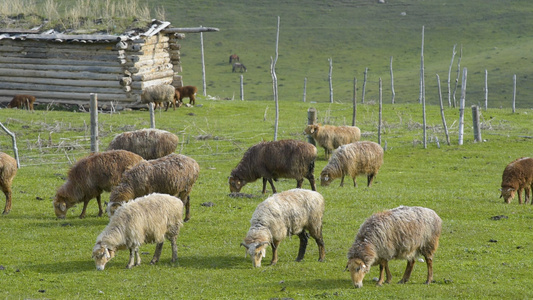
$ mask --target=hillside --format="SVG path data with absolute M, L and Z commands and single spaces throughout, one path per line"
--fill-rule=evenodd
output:
M 304 78 L 308 77 L 307 88 L 307 101 L 329 101 L 328 72 L 329 68 L 328 57 L 333 59 L 333 85 L 335 101 L 348 102 L 352 97 L 354 76 L 358 81 L 358 99 L 361 99 L 364 68 L 369 68 L 365 100 L 378 100 L 378 79 L 383 79 L 383 100 L 390 101 L 391 96 L 389 64 L 392 55 L 395 83 L 396 103 L 418 102 L 422 26 L 425 26 L 425 64 L 426 98 L 429 103 L 438 104 L 436 74 L 440 74 L 444 98 L 447 102 L 446 82 L 454 44 L 458 47 L 451 74 L 452 85 L 456 77 L 457 61 L 462 46 L 462 58 L 460 68 L 468 68 L 467 105 L 484 103 L 484 73 L 488 71 L 489 107 L 510 107 L 513 93 L 513 73 L 517 75 L 517 107 L 532 108 L 533 89 L 529 83 L 533 44 L 529 30 L 533 25 L 533 19 L 529 17 L 533 5 L 532 1 L 463 1 L 457 0 L 435 1 L 391 0 L 384 4 L 368 0 L 344 1 L 305 1 L 305 5 L 289 1 L 251 1 L 235 0 L 230 3 L 208 0 L 187 2 L 165 1 L 148 1 L 154 8 L 163 5 L 168 20 L 178 27 L 195 27 L 199 25 L 219 28 L 221 32 L 204 34 L 207 87 L 207 94 L 223 98 L 239 98 L 239 74 L 232 73 L 228 58 L 230 54 L 237 53 L 249 70 L 244 74 L 245 89 L 244 94 L 246 100 L 267 100 L 272 98 L 272 82 L 270 72 L 270 58 L 275 55 L 275 44 L 277 16 L 281 19 L 279 59 L 276 67 L 279 85 L 280 100 L 302 100 Z M 188 34 L 182 44 L 183 74 L 186 84 L 202 86 L 200 43 L 200 34 Z

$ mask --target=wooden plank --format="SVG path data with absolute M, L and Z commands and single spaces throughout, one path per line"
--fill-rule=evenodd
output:
M 173 80 L 172 76 L 171 78 L 164 78 L 143 82 L 139 81 L 135 81 L 131 84 L 132 90 L 132 92 L 137 92 L 140 94 L 141 91 L 147 87 L 156 85 L 165 84 L 172 84 Z
M 143 74 L 141 75 L 133 75 L 132 78 L 135 81 L 148 81 L 156 79 L 168 78 L 170 77 L 171 79 L 174 74 L 174 70 L 166 70 L 164 71 L 156 72 Z
M 27 70 L 56 70 L 70 72 L 92 72 L 105 73 L 124 74 L 124 68 L 118 66 L 116 67 L 112 67 L 97 65 L 82 66 L 60 65 L 52 65 L 30 64 L 13 64 L 5 63 L 7 64 L 0 63 L 0 68 L 12 69 Z M 102 62 L 98 63 L 102 65 Z
M 123 57 L 119 55 L 91 55 L 90 53 L 80 54 L 82 53 L 73 54 L 67 51 L 59 52 L 55 53 L 51 52 L 41 53 L 29 52 L 24 54 L 23 58 L 46 59 L 69 59 L 86 60 L 107 61 L 111 61 L 116 60 Z M 19 53 L 2 53 L 2 56 L 7 57 L 21 57 Z
M 84 49 L 88 51 L 94 51 L 96 50 L 113 52 L 111 51 L 118 51 L 115 44 L 84 44 L 62 43 L 54 43 L 39 41 L 18 41 L 8 40 L 2 39 L 4 40 L 0 40 L 0 51 L 13 52 L 17 52 L 24 51 L 28 49 L 33 49 L 36 51 L 45 51 L 49 49 L 62 49 L 72 51 L 79 49 Z
M 125 77 L 118 81 L 110 80 L 79 80 L 61 79 L 53 80 L 45 78 L 31 77 L 12 77 L 0 76 L 0 82 L 22 83 L 33 84 L 57 85 L 64 86 L 73 86 L 96 87 L 118 88 L 122 88 L 120 83 Z
M 16 94 L 31 94 L 35 96 L 38 102 L 46 98 L 53 99 L 57 102 L 69 101 L 74 100 L 89 100 L 90 93 L 57 92 L 38 91 L 22 90 L 6 90 L 0 89 L 0 96 L 12 97 Z M 113 94 L 99 93 L 98 98 L 106 101 L 136 101 L 136 95 L 131 93 L 126 93 L 122 92 L 121 94 Z
M 127 36 L 105 35 L 101 34 L 89 35 L 79 35 L 57 34 L 28 34 L 25 39 L 34 40 L 53 40 L 72 41 L 76 40 L 83 41 L 90 41 L 102 43 L 119 42 L 117 41 L 127 40 L 128 38 Z
M 45 71 L 23 70 L 14 70 L 10 69 L 0 68 L 0 73 L 4 76 L 29 77 L 53 78 L 68 79 L 82 79 L 105 80 L 120 80 L 122 76 L 118 74 L 106 74 L 86 72 L 67 72 Z
M 167 28 L 163 30 L 162 29 L 162 33 L 191 33 L 210 32 L 218 32 L 219 30 L 218 28 L 210 27 L 194 27 L 192 28 Z
M 0 53 L 0 63 L 15 63 L 19 64 L 50 65 L 73 65 L 84 66 L 101 65 L 104 63 L 108 66 L 122 66 L 118 59 L 111 61 L 89 60 L 67 59 L 45 59 L 35 58 L 13 57 L 5 57 Z
M 123 87 L 118 84 L 116 88 L 95 87 L 73 86 L 50 85 L 32 84 L 24 83 L 20 83 L 0 82 L 0 89 L 17 90 L 39 91 L 60 92 L 85 93 L 124 93 Z

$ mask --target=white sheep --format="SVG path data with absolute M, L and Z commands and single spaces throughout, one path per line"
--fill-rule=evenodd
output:
M 137 154 L 147 160 L 152 159 L 156 159 L 172 153 L 176 150 L 179 140 L 175 134 L 164 130 L 147 128 L 139 130 L 124 132 L 115 136 L 108 146 L 107 150 L 113 150 L 120 149 L 129 151 Z
M 361 136 L 360 128 L 353 126 L 340 126 L 312 124 L 307 126 L 305 130 L 305 133 L 313 137 L 313 138 L 318 145 L 324 148 L 325 152 L 325 157 L 327 160 L 330 156 L 332 151 L 342 145 L 343 145 L 359 141 Z
M 131 268 L 140 265 L 141 261 L 139 253 L 139 247 L 146 243 L 157 243 L 151 265 L 159 261 L 165 237 L 170 240 L 172 247 L 172 262 L 177 261 L 177 247 L 176 240 L 182 226 L 183 204 L 180 199 L 170 195 L 153 193 L 153 194 L 138 198 L 122 205 L 110 219 L 109 223 L 102 233 L 97 237 L 92 256 L 95 261 L 97 270 L 104 270 L 106 263 L 113 258 L 117 250 L 130 249 L 130 257 L 126 268 Z
M 387 262 L 392 259 L 407 259 L 407 266 L 403 277 L 399 283 L 406 283 L 409 279 L 417 256 L 421 255 L 425 257 L 428 271 L 426 284 L 431 284 L 433 276 L 433 256 L 438 247 L 442 226 L 442 219 L 430 208 L 401 206 L 394 209 L 377 213 L 368 218 L 361 226 L 353 244 L 348 253 L 348 260 L 346 268 L 350 271 L 353 284 L 357 289 L 363 286 L 363 279 L 373 265 L 380 264 L 380 275 L 377 285 L 382 285 L 385 279 L 384 272 L 386 272 L 386 283 L 390 283 L 392 277 Z
M 176 106 L 175 91 L 175 87 L 169 84 L 161 84 L 159 85 L 151 86 L 144 89 L 141 94 L 141 103 L 147 103 L 154 102 L 154 106 L 161 105 L 161 106 L 165 103 L 173 103 L 175 111 Z M 167 104 L 165 111 L 169 109 Z
M 273 253 L 271 265 L 276 265 L 278 258 L 277 250 L 280 242 L 290 235 L 298 235 L 300 242 L 299 252 L 296 261 L 301 261 L 304 257 L 308 239 L 308 235 L 305 230 L 314 238 L 318 246 L 319 252 L 319 261 L 324 261 L 325 257 L 325 249 L 322 234 L 322 218 L 325 206 L 323 196 L 317 192 L 303 189 L 293 189 L 273 195 L 258 205 L 250 220 L 251 226 L 246 237 L 241 245 L 247 249 L 247 253 L 251 256 L 254 267 L 260 267 L 262 258 L 265 256 L 267 245 L 271 245 Z
M 366 174 L 368 181 L 367 186 L 370 187 L 382 164 L 384 152 L 382 147 L 376 143 L 368 141 L 362 141 L 340 146 L 333 154 L 327 165 L 323 169 L 320 176 L 321 182 L 321 186 L 327 186 L 335 179 L 341 177 L 340 187 L 344 185 L 344 176 L 351 176 L 353 180 L 354 186 L 357 186 L 356 177 L 360 174 Z

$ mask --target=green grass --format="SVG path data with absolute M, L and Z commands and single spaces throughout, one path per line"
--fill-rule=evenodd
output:
M 89 153 L 88 113 L 37 110 L 34 114 L 19 110 L 0 110 L 0 121 L 16 134 L 22 165 L 13 184 L 13 210 L 9 215 L 0 217 L 0 283 L 0 298 L 12 299 L 27 298 L 71 299 L 118 298 L 268 299 L 273 298 L 420 298 L 531 298 L 532 294 L 529 288 L 533 231 L 532 226 L 533 206 L 519 206 L 516 199 L 508 205 L 498 198 L 501 175 L 506 164 L 515 158 L 531 155 L 531 132 L 533 111 L 522 109 L 513 115 L 508 109 L 491 109 L 482 112 L 484 143 L 474 143 L 471 127 L 471 113 L 466 113 L 464 146 L 457 145 L 457 109 L 445 110 L 453 145 L 445 145 L 438 107 L 428 106 L 428 149 L 422 148 L 421 106 L 416 104 L 383 105 L 384 132 L 382 138 L 387 144 L 384 164 L 372 188 L 365 188 L 366 179 L 359 177 L 359 187 L 338 187 L 338 180 L 328 187 L 317 187 L 327 201 L 323 227 L 326 246 L 326 261 L 319 264 L 316 244 L 311 239 L 304 262 L 295 263 L 299 239 L 293 237 L 281 242 L 278 265 L 267 266 L 272 254 L 269 248 L 263 267 L 254 269 L 249 258 L 244 259 L 244 248 L 239 247 L 249 227 L 249 220 L 255 208 L 266 196 L 260 196 L 261 180 L 244 186 L 242 192 L 258 195 L 251 199 L 229 197 L 227 178 L 248 147 L 262 140 L 273 139 L 274 105 L 271 101 L 213 101 L 198 97 L 203 106 L 156 113 L 156 127 L 178 134 L 180 141 L 177 152 L 193 157 L 200 164 L 201 172 L 191 194 L 192 218 L 183 228 L 178 240 L 178 263 L 172 265 L 169 242 L 165 243 L 161 260 L 155 267 L 149 264 L 155 245 L 143 245 L 142 266 L 127 270 L 128 251 L 120 251 L 101 273 L 97 271 L 90 256 L 96 237 L 108 223 L 108 217 L 98 217 L 94 199 L 89 205 L 87 219 L 79 220 L 81 205 L 69 210 L 66 220 L 56 220 L 51 201 L 73 161 Z M 379 268 L 373 267 L 365 279 L 363 289 L 353 289 L 348 273 L 344 271 L 347 252 L 361 223 L 374 212 L 396 207 L 400 205 L 419 205 L 433 208 L 443 218 L 443 231 L 434 262 L 435 284 L 425 286 L 426 267 L 418 262 L 410 282 L 405 285 L 390 284 L 380 288 L 374 286 L 373 277 L 377 277 Z M 279 138 L 305 139 L 303 133 L 310 105 L 318 109 L 319 121 L 338 125 L 351 123 L 351 108 L 349 104 L 285 102 L 280 103 Z M 148 127 L 149 119 L 146 110 L 100 115 L 100 149 L 104 149 L 116 133 Z M 358 124 L 366 140 L 377 140 L 378 105 L 358 105 Z M 405 267 L 405 261 L 394 261 L 390 263 L 394 283 L 400 278 Z M 2 133 L 0 150 L 12 154 L 10 137 Z M 275 186 L 281 191 L 295 187 L 295 180 L 281 179 Z M 315 175 L 327 164 L 320 148 Z M 215 207 L 204 207 L 199 204 L 210 201 L 215 203 Z M 504 215 L 509 218 L 495 221 L 490 217 Z M 440 149 L 435 142 L 435 136 L 440 142 Z

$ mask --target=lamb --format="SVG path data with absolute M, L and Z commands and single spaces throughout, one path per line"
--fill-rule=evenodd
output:
M 152 159 L 156 159 L 172 153 L 176 150 L 179 140 L 176 135 L 167 131 L 156 129 L 142 129 L 134 131 L 124 132 L 114 137 L 114 138 L 110 143 L 107 150 L 115 150 L 119 149 L 126 150 L 137 154 L 147 160 Z
M 143 161 L 129 170 L 125 172 L 119 184 L 112 189 L 110 196 L 110 202 L 107 209 L 109 216 L 113 215 L 114 211 L 123 203 L 135 198 L 156 192 L 172 195 L 180 198 L 184 203 L 186 210 L 185 222 L 190 219 L 190 200 L 189 195 L 195 182 L 198 178 L 200 169 L 198 163 L 193 159 L 184 155 L 178 154 L 171 154 L 155 160 Z
M 176 89 L 179 93 L 179 97 L 178 102 L 180 107 L 183 102 L 182 100 L 186 97 L 190 98 L 190 103 L 191 105 L 195 105 L 195 96 L 197 92 L 197 87 L 195 86 L 185 86 L 181 87 L 177 87 Z M 175 94 L 178 95 L 178 93 Z
M 109 223 L 103 231 L 97 238 L 93 251 L 92 256 L 95 261 L 97 270 L 104 270 L 106 263 L 113 258 L 117 250 L 130 249 L 130 255 L 129 261 L 126 267 L 128 269 L 141 264 L 141 259 L 139 253 L 139 248 L 142 244 L 149 243 L 157 243 L 151 264 L 156 264 L 159 260 L 165 238 L 171 242 L 172 250 L 172 262 L 177 261 L 177 245 L 176 240 L 182 226 L 183 204 L 181 200 L 173 196 L 162 194 L 153 193 L 153 194 L 138 198 L 123 205 L 110 219 Z
M 3 215 L 7 215 L 11 211 L 12 205 L 12 190 L 11 188 L 13 180 L 17 172 L 17 161 L 12 157 L 6 153 L 0 152 L 0 187 L 5 195 L 6 199 L 5 209 L 4 207 Z
M 33 106 L 36 99 L 35 96 L 30 95 L 26 95 L 18 94 L 20 95 L 15 95 L 8 105 L 7 104 L 7 108 L 20 108 L 18 109 L 25 107 L 29 110 L 32 111 L 34 110 L 34 106 Z
M 360 128 L 353 126 L 339 126 L 312 124 L 314 125 L 308 125 L 305 130 L 305 134 L 311 135 L 318 145 L 324 148 L 325 152 L 325 157 L 327 160 L 330 156 L 332 151 L 342 145 L 351 143 L 359 141 L 361 136 Z
M 431 284 L 433 276 L 433 256 L 438 247 L 442 226 L 442 219 L 430 208 L 401 206 L 394 209 L 376 213 L 367 219 L 361 226 L 353 244 L 348 253 L 348 260 L 346 268 L 350 271 L 353 283 L 356 288 L 362 288 L 364 275 L 369 272 L 372 265 L 380 264 L 380 275 L 377 285 L 381 286 L 384 281 L 384 272 L 386 272 L 386 283 L 390 283 L 392 277 L 387 262 L 392 259 L 407 259 L 407 266 L 403 277 L 398 283 L 406 283 L 409 279 L 417 256 L 421 255 L 425 257 L 428 271 L 426 284 Z
M 86 214 L 86 210 L 88 203 L 91 199 L 96 197 L 99 208 L 98 217 L 103 214 L 101 203 L 101 193 L 104 191 L 110 191 L 112 187 L 119 183 L 123 173 L 127 170 L 143 160 L 141 156 L 125 150 L 112 150 L 98 153 L 93 153 L 77 162 L 69 171 L 67 181 L 57 190 L 55 198 L 53 202 L 56 216 L 64 220 L 68 209 L 77 203 L 82 202 L 84 203 L 83 209 L 80 218 L 84 218 Z
M 175 91 L 175 87 L 169 84 L 161 84 L 159 85 L 151 86 L 144 89 L 141 94 L 141 103 L 147 103 L 154 102 L 155 105 L 161 105 L 164 103 L 173 103 L 175 111 L 176 106 L 175 97 L 174 99 Z M 168 104 L 165 110 L 166 112 L 168 109 Z
M 239 192 L 243 186 L 250 182 L 254 182 L 259 178 L 263 177 L 263 188 L 262 193 L 265 194 L 266 190 L 266 181 L 270 183 L 273 193 L 277 193 L 272 180 L 276 180 L 281 177 L 284 178 L 293 178 L 297 180 L 297 188 L 301 188 L 303 183 L 303 177 L 309 180 L 312 190 L 316 191 L 314 172 L 315 160 L 317 157 L 317 152 L 316 147 L 309 143 L 300 140 L 284 140 L 258 143 L 248 149 L 235 169 L 233 169 L 229 178 L 230 192 L 234 193 Z
M 355 187 L 357 186 L 356 177 L 360 174 L 366 174 L 368 179 L 367 186 L 370 187 L 381 166 L 383 163 L 383 156 L 384 152 L 382 147 L 376 143 L 368 141 L 362 141 L 340 146 L 333 154 L 327 165 L 323 169 L 320 176 L 321 182 L 321 186 L 327 186 L 335 179 L 341 177 L 340 187 L 344 185 L 344 176 L 347 175 L 351 176 Z
M 323 262 L 325 258 L 325 248 L 322 233 L 322 219 L 325 207 L 324 199 L 319 192 L 302 189 L 293 189 L 271 196 L 257 206 L 250 221 L 251 226 L 246 237 L 241 245 L 245 247 L 247 253 L 251 256 L 254 267 L 260 267 L 262 258 L 265 257 L 266 249 L 270 243 L 273 253 L 271 265 L 275 265 L 278 260 L 278 254 L 277 252 L 280 242 L 290 235 L 298 235 L 300 242 L 299 252 L 296 261 L 301 261 L 304 257 L 308 240 L 308 235 L 305 230 L 314 238 L 318 246 L 319 252 L 319 261 Z
M 525 203 L 528 203 L 530 191 L 533 189 L 533 158 L 527 157 L 523 157 L 513 161 L 506 166 L 502 175 L 501 192 L 500 198 L 504 198 L 505 203 L 510 203 L 516 193 L 518 194 L 519 204 L 522 204 L 521 191 L 524 188 L 525 199 Z M 533 199 L 531 203 L 533 204 Z

